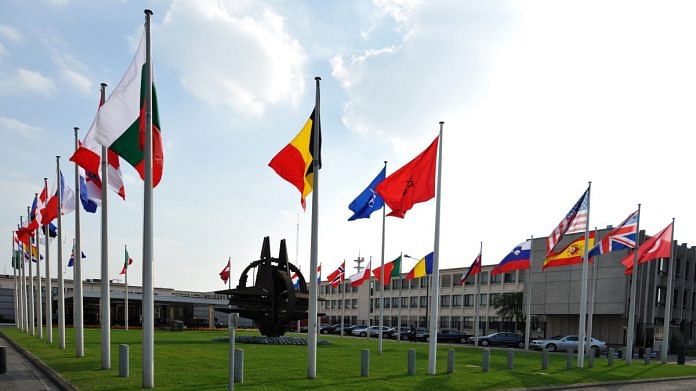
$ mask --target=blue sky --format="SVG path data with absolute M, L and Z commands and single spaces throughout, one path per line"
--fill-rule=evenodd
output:
M 547 235 L 582 193 L 588 180 L 593 180 L 591 225 L 617 224 L 643 202 L 642 227 L 652 234 L 677 217 L 676 237 L 685 242 L 696 236 L 692 177 L 693 109 L 696 105 L 696 58 L 693 48 L 695 5 L 685 2 L 596 1 L 528 1 L 522 2 L 382 0 L 345 2 L 303 1 L 3 1 L 0 7 L 0 183 L 4 194 L 0 219 L 8 234 L 0 250 L 9 255 L 9 233 L 46 177 L 53 178 L 55 155 L 62 155 L 63 171 L 72 184 L 72 167 L 66 163 L 73 149 L 72 128 L 88 129 L 96 111 L 100 81 L 115 87 L 130 62 L 142 29 L 144 6 L 153 9 L 153 52 L 165 151 L 164 178 L 155 192 L 155 285 L 200 291 L 223 288 L 217 274 L 231 256 L 233 278 L 259 254 L 262 237 L 270 234 L 275 252 L 281 237 L 288 240 L 290 257 L 295 258 L 297 217 L 300 223 L 299 262 L 307 274 L 310 212 L 302 213 L 298 192 L 267 167 L 268 160 L 296 134 L 313 108 L 315 75 L 322 76 L 323 169 L 321 173 L 319 257 L 326 275 L 345 259 L 350 261 L 360 253 L 379 262 L 381 224 L 378 218 L 348 223 L 348 204 L 389 160 L 390 173 L 426 147 L 436 134 L 438 121 L 445 121 L 443 180 L 441 266 L 469 266 L 484 241 L 484 264 L 495 263 L 524 238 Z M 142 183 L 131 166 L 122 166 L 128 199 L 110 198 L 111 276 L 119 273 L 124 243 L 135 260 L 130 280 L 139 284 L 142 225 Z M 395 258 L 401 250 L 417 257 L 433 250 L 434 201 L 415 206 L 404 220 L 387 220 L 386 259 Z M 99 216 L 82 214 L 86 278 L 99 278 Z M 65 222 L 66 259 L 74 229 L 71 214 Z

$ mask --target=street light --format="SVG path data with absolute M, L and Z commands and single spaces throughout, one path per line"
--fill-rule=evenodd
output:
M 429 308 L 429 304 L 430 300 L 426 300 L 426 325 L 428 324 Z M 428 289 L 430 288 L 431 281 L 430 278 L 430 274 L 427 274 L 427 280 L 426 292 L 427 292 L 429 297 Z M 419 261 L 423 258 L 416 258 L 411 256 L 407 254 L 402 255 L 407 258 Z M 426 268 L 426 273 L 427 273 L 427 269 Z

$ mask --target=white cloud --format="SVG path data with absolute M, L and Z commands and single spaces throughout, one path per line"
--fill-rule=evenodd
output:
M 56 86 L 54 81 L 37 71 L 34 71 L 23 68 L 19 68 L 13 75 L 10 75 L 0 78 L 0 95 L 5 95 L 17 93 L 36 93 L 50 98 L 56 91 Z
M 88 71 L 86 66 L 81 62 L 68 53 L 56 51 L 53 56 L 53 60 L 56 66 L 58 74 L 62 82 L 70 87 L 75 89 L 82 93 L 88 94 L 93 92 L 93 82 L 84 74 Z
M 16 29 L 7 25 L 0 24 L 0 36 L 7 40 L 18 44 L 23 42 L 24 38 L 22 34 Z
M 166 61 L 181 72 L 181 81 L 185 88 L 198 98 L 213 106 L 224 105 L 240 113 L 262 114 L 267 106 L 285 103 L 295 103 L 305 90 L 305 68 L 307 57 L 303 48 L 285 29 L 283 18 L 270 6 L 260 2 L 247 1 L 234 3 L 224 3 L 211 0 L 199 1 L 175 1 L 167 12 L 163 22 L 154 29 L 158 40 L 158 48 Z
M 20 135 L 29 138 L 34 139 L 38 138 L 39 134 L 43 132 L 43 128 L 30 125 L 16 119 L 2 116 L 0 116 L 0 130 L 7 136 L 11 136 L 7 133 L 11 133 L 14 135 Z

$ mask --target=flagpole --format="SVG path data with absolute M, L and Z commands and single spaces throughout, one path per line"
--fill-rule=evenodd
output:
M 670 262 L 668 268 L 668 280 L 665 305 L 665 312 L 663 322 L 663 337 L 661 345 L 661 360 L 664 364 L 667 362 L 667 357 L 669 345 L 669 339 L 671 318 L 672 298 L 672 294 L 674 275 L 675 264 L 674 259 L 674 231 L 675 217 L 672 220 L 672 233 L 670 241 Z M 635 270 L 635 260 L 634 258 L 634 272 Z
M 28 250 L 29 258 L 28 268 L 29 272 L 29 286 L 30 290 L 29 299 L 30 297 L 29 306 L 29 319 L 30 335 L 34 336 L 36 335 L 35 320 L 35 312 L 34 289 L 34 284 L 32 267 L 33 251 L 33 238 L 30 237 L 29 252 Z M 27 221 L 29 225 L 31 222 L 30 207 L 27 207 Z
M 368 285 L 368 302 L 370 303 L 368 307 L 368 310 L 371 308 L 374 310 L 374 308 L 372 300 L 372 283 L 371 270 L 372 272 L 371 264 L 372 256 L 370 256 L 369 261 L 369 267 L 370 273 L 368 273 L 368 277 L 367 281 Z M 371 316 L 372 311 L 368 311 L 368 324 L 367 323 L 368 329 L 366 333 L 366 337 L 369 341 L 370 337 L 370 332 L 369 327 L 373 326 L 372 325 L 372 314 Z M 364 278 L 364 273 L 363 276 Z
M 126 266 L 125 267 L 125 298 L 124 321 L 124 326 L 126 331 L 128 331 L 129 325 L 129 312 L 128 289 L 128 267 L 129 259 L 126 259 L 125 262 Z M 124 250 L 127 255 L 127 245 L 124 245 Z
M 43 299 L 41 285 L 40 260 L 40 235 L 41 225 L 39 220 L 38 222 L 39 226 L 37 227 L 35 235 L 36 239 L 36 248 L 37 252 L 36 257 L 36 282 L 37 298 L 36 303 L 37 325 L 37 338 L 43 339 Z M 37 192 L 37 209 L 35 212 L 35 216 L 40 213 L 39 206 L 40 200 Z
M 18 262 L 16 249 L 15 242 L 15 230 L 12 233 L 12 246 L 11 244 L 12 260 L 13 277 L 14 285 L 14 310 L 15 326 L 18 330 L 20 328 L 19 313 L 19 292 L 18 285 L 17 270 Z
M 526 282 L 527 298 L 526 312 L 525 325 L 525 343 L 524 350 L 529 352 L 529 345 L 531 330 L 531 312 L 532 290 L 532 272 L 534 248 L 534 236 L 532 235 L 530 239 L 530 265 L 528 270 L 527 268 L 527 278 Z
M 50 229 L 50 224 L 45 224 L 45 270 L 46 278 L 45 282 L 46 298 L 45 306 L 46 326 L 46 336 L 47 342 L 51 344 L 53 343 L 52 323 L 52 284 L 50 276 L 50 253 L 49 249 Z M 47 184 L 47 178 L 44 178 L 44 182 L 46 191 L 46 205 L 48 204 L 49 196 Z
M 28 308 L 27 302 L 28 298 L 27 296 L 26 281 L 26 274 L 24 244 L 20 244 L 22 250 L 20 255 L 21 259 L 21 265 L 20 274 L 21 278 L 20 282 L 22 311 L 22 329 L 25 333 L 29 333 Z M 20 216 L 20 227 L 23 227 L 23 216 Z
M 403 278 L 401 265 L 403 261 L 403 252 L 400 253 L 399 262 L 399 294 L 398 298 L 399 302 L 398 313 L 397 330 L 398 342 L 402 341 L 401 323 L 402 319 L 401 317 L 402 301 L 402 295 L 403 285 L 402 280 Z
M 591 288 L 589 292 L 590 297 L 589 300 L 589 305 L 587 329 L 587 334 L 588 336 L 585 348 L 590 355 L 591 353 L 591 342 L 593 330 L 593 321 L 595 301 L 596 288 L 597 278 L 597 267 L 598 261 L 596 256 L 592 266 L 592 273 Z M 596 244 L 598 240 L 598 232 L 595 226 L 594 235 L 594 243 Z
M 476 296 L 474 300 L 474 312 L 475 310 L 474 319 L 474 346 L 478 348 L 479 326 L 479 311 L 480 289 L 480 272 L 475 274 Z M 481 264 L 482 262 L 482 240 L 480 243 L 480 248 Z
M 301 266 L 299 262 L 299 226 L 300 228 L 299 219 L 299 213 L 297 214 L 296 225 L 296 254 L 295 259 L 297 266 L 298 269 L 301 270 Z M 301 326 L 301 322 L 299 319 L 297 322 L 297 333 L 300 333 Z
M 639 268 L 638 261 L 638 243 L 640 242 L 639 238 L 640 230 L 639 232 L 640 222 L 640 211 L 641 205 L 639 202 L 638 207 L 638 213 L 635 232 L 636 236 L 636 248 L 633 252 L 633 270 L 631 276 L 631 285 L 629 305 L 629 314 L 627 332 L 627 351 L 625 357 L 625 361 L 627 365 L 630 365 L 632 361 L 634 340 L 636 301 L 637 295 L 636 291 L 638 268 Z
M 342 314 L 340 324 L 340 336 L 343 337 L 344 333 L 344 327 L 345 309 L 346 305 L 345 304 L 345 295 L 347 288 L 345 282 L 345 260 L 344 258 L 343 265 L 343 278 L 339 279 L 342 286 L 343 291 L 342 300 Z
M 577 368 L 584 368 L 585 347 L 585 333 L 587 309 L 587 291 L 588 263 L 589 224 L 590 219 L 591 181 L 588 182 L 587 199 L 587 213 L 585 227 L 584 245 L 582 269 L 581 291 L 580 300 L 579 322 L 578 339 L 578 345 Z
M 154 253 L 153 238 L 153 183 L 152 160 L 152 65 L 151 60 L 150 21 L 153 11 L 144 9 L 145 17 L 146 54 L 145 81 L 145 109 L 144 160 L 144 209 L 143 230 L 143 256 L 142 307 L 143 311 L 142 358 L 142 384 L 144 388 L 154 388 L 154 303 L 153 280 L 153 257 Z
M 107 159 L 107 148 L 103 146 L 101 148 L 101 279 L 100 283 L 101 291 L 100 299 L 101 347 L 101 369 L 110 369 L 110 330 L 110 290 L 109 269 L 108 246 L 108 194 L 107 190 L 108 182 Z M 100 94 L 100 106 L 104 103 L 106 83 L 101 83 Z
M 431 284 L 431 290 L 432 294 L 431 301 L 432 310 L 431 314 L 430 325 L 429 357 L 428 364 L 428 374 L 432 375 L 436 375 L 437 334 L 437 330 L 439 310 L 439 270 L 440 224 L 441 194 L 442 155 L 442 145 L 443 129 L 444 121 L 439 121 L 440 126 L 438 144 L 438 162 L 437 177 L 435 225 L 434 244 L 433 260 Z
M 386 207 L 383 207 L 382 226 L 381 258 L 380 279 L 382 286 L 380 290 L 380 311 L 379 334 L 378 353 L 382 355 L 383 349 L 383 330 L 384 306 L 384 291 L 385 287 L 384 272 L 385 241 L 386 211 Z M 387 161 L 384 161 L 385 177 L 386 175 L 386 171 Z
M 75 174 L 75 187 L 76 191 L 75 202 L 75 238 L 73 268 L 74 277 L 73 282 L 73 311 L 74 315 L 73 319 L 73 323 L 75 331 L 75 341 L 76 357 L 84 357 L 84 332 L 83 328 L 84 324 L 83 313 L 83 294 L 81 262 L 82 258 L 80 228 L 80 194 L 79 167 L 75 162 L 74 168 Z M 79 128 L 74 126 L 75 151 L 79 148 L 78 134 Z
M 58 203 L 57 224 L 57 267 L 58 289 L 58 318 L 59 348 L 61 349 L 65 349 L 65 315 L 63 265 L 62 254 L 63 250 L 62 245 L 62 220 L 63 186 L 60 169 L 60 156 L 56 156 L 56 166 Z

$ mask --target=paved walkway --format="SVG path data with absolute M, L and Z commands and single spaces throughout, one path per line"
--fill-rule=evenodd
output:
M 587 387 L 585 388 L 576 388 L 575 390 L 597 391 L 599 390 L 622 391 L 667 391 L 696 390 L 696 380 L 692 379 L 690 380 L 667 381 L 661 382 L 656 382 L 633 384 Z
M 60 390 L 54 385 L 52 381 L 43 375 L 43 373 L 30 362 L 20 353 L 16 350 L 0 335 L 0 346 L 5 346 L 7 354 L 7 374 L 0 374 L 0 391 L 7 391 L 11 390 L 26 391 L 53 390 Z

